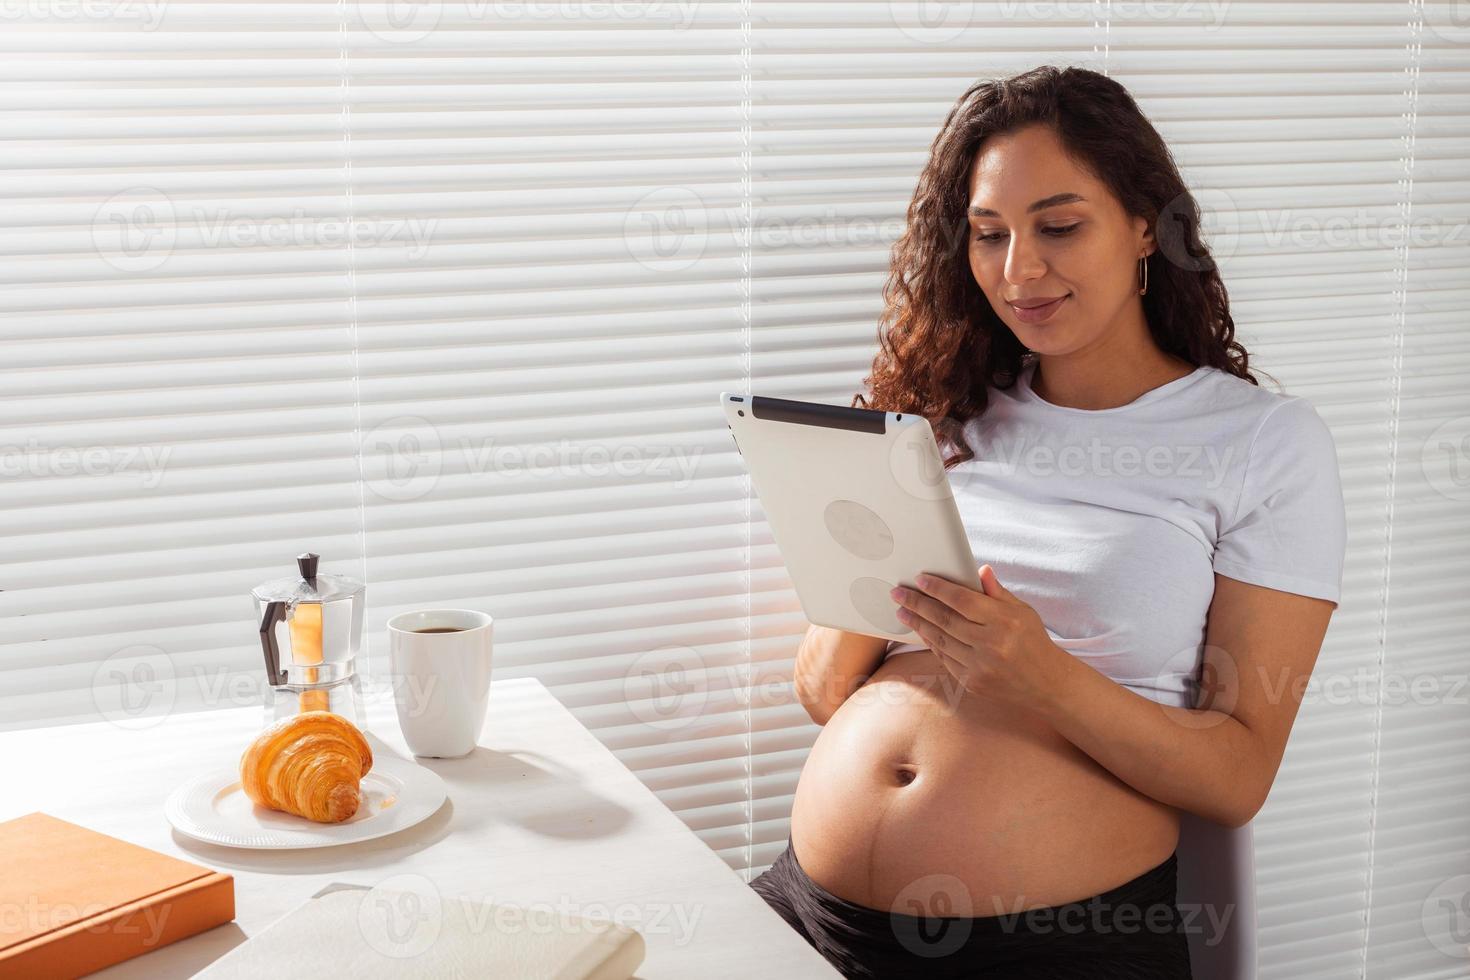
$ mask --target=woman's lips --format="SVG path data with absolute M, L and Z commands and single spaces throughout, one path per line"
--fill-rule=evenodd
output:
M 1024 323 L 1040 323 L 1049 319 L 1071 295 L 1067 294 L 1059 299 L 1039 307 L 1023 308 L 1012 305 L 1012 309 L 1017 318 Z

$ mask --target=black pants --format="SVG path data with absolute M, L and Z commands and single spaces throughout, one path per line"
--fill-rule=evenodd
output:
M 801 869 L 789 841 L 786 849 L 769 869 L 749 883 L 783 918 L 847 978 L 1004 978 L 1008 980 L 1108 980 L 1191 980 L 1188 944 L 1175 901 L 1177 854 L 1130 881 L 1087 899 L 1012 913 L 975 917 L 901 914 L 855 904 L 824 890 Z

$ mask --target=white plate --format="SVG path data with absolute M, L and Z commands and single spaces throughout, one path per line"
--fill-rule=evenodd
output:
M 439 809 L 448 795 L 439 774 L 397 754 L 377 738 L 369 736 L 374 764 L 360 784 L 364 802 L 352 818 L 337 824 L 318 823 L 296 815 L 257 806 L 242 791 L 237 768 L 222 768 L 191 779 L 174 790 L 164 806 L 167 819 L 180 833 L 208 842 L 242 848 L 287 849 L 332 846 L 383 837 L 421 822 Z

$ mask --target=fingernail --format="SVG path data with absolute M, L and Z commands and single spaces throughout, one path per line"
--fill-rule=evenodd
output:
M 927 576 L 921 575 L 915 579 L 917 585 L 921 588 L 928 588 L 932 582 Z

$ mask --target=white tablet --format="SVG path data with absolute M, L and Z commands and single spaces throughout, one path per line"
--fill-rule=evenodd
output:
M 762 396 L 721 393 L 720 398 L 733 436 L 798 595 L 806 618 L 814 624 L 900 641 L 925 642 L 896 617 L 899 606 L 888 594 L 896 584 L 912 588 L 916 576 L 927 571 L 982 591 L 977 568 L 929 422 L 922 416 Z

